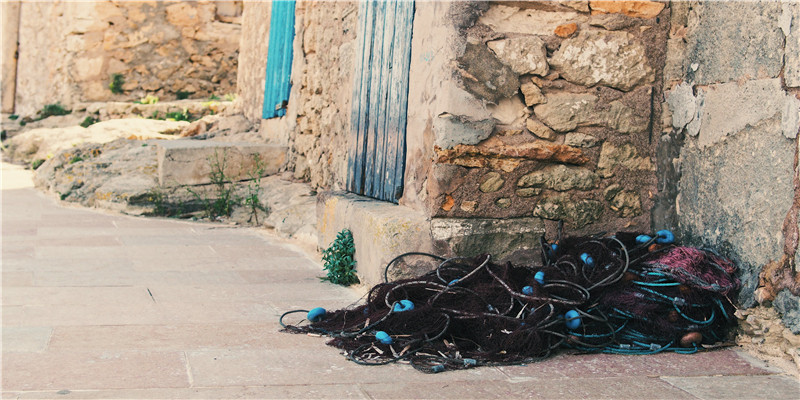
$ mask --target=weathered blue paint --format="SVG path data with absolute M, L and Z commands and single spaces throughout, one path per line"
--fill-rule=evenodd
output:
M 359 49 L 356 60 L 348 156 L 348 190 L 371 197 L 397 203 L 402 194 L 405 159 L 405 137 L 412 26 L 414 10 L 413 0 L 361 1 L 359 11 Z
M 262 113 L 262 117 L 266 119 L 285 115 L 290 93 L 291 83 L 292 47 L 295 29 L 295 0 L 273 0 L 271 8 L 271 13 L 265 85 L 265 92 Z

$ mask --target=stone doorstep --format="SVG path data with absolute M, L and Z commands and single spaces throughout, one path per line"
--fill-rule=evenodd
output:
M 376 200 L 350 193 L 338 192 L 320 192 L 317 199 L 317 217 L 318 245 L 321 250 L 329 247 L 341 229 L 351 229 L 356 249 L 355 254 L 357 272 L 362 284 L 369 287 L 382 282 L 385 266 L 395 257 L 406 252 L 426 252 L 444 256 L 472 256 L 487 252 L 497 259 L 512 259 L 517 254 L 538 252 L 539 239 L 544 233 L 543 220 L 536 218 L 492 219 L 443 218 L 430 219 L 421 212 L 404 206 Z M 409 266 L 404 270 L 390 270 L 390 279 L 408 278 L 427 272 Z
M 172 187 L 186 185 L 197 185 L 211 183 L 210 176 L 212 165 L 224 164 L 224 173 L 231 181 L 235 181 L 248 179 L 255 166 L 254 158 L 257 154 L 265 164 L 263 176 L 274 175 L 286 163 L 288 147 L 283 146 L 259 143 L 203 141 L 197 140 L 156 141 L 158 158 L 158 170 L 159 186 L 164 187 Z

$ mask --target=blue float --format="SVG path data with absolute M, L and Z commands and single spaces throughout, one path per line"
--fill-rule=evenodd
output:
M 580 314 L 575 310 L 570 310 L 565 313 L 565 322 L 568 329 L 573 330 L 578 328 L 581 324 Z
M 534 292 L 532 287 L 530 286 L 524 286 L 522 289 L 522 293 L 526 295 L 532 295 L 533 293 Z
M 399 302 L 395 303 L 393 310 L 395 312 L 400 312 L 409 311 L 414 309 L 414 303 L 409 300 L 400 300 Z
M 375 333 L 375 337 L 380 343 L 385 344 L 392 344 L 393 341 L 391 336 L 385 332 L 383 331 L 378 331 Z
M 307 319 L 312 323 L 321 321 L 324 317 L 326 313 L 325 309 L 321 307 L 318 307 L 311 310 L 307 313 Z
M 594 266 L 594 261 L 592 257 L 587 253 L 582 253 L 580 256 L 580 258 L 586 265 L 591 267 Z
M 675 239 L 674 235 L 671 231 L 667 230 L 661 230 L 656 233 L 656 243 L 661 244 L 670 244 L 674 243 Z
M 639 244 L 644 244 L 652 240 L 652 239 L 650 236 L 646 235 L 640 235 L 636 237 L 636 242 Z
M 539 271 L 535 273 L 534 278 L 541 286 L 542 284 L 543 286 L 544 282 L 545 275 L 543 271 Z

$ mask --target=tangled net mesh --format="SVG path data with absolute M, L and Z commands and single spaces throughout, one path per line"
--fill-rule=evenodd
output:
M 497 264 L 486 254 L 470 258 L 446 258 L 422 253 L 408 253 L 397 257 L 386 266 L 386 271 L 407 257 L 426 258 L 435 268 L 419 277 L 382 283 L 373 287 L 362 304 L 335 311 L 318 313 L 294 326 L 282 322 L 288 314 L 309 312 L 305 310 L 288 311 L 280 318 L 286 332 L 323 334 L 332 338 L 327 344 L 345 350 L 349 359 L 360 364 L 377 365 L 406 360 L 418 370 L 431 373 L 484 365 L 502 365 L 527 363 L 544 359 L 561 347 L 583 351 L 629 354 L 649 354 L 667 351 L 690 353 L 725 340 L 734 323 L 732 298 L 741 285 L 734 275 L 736 268 L 730 261 L 708 250 L 672 245 L 671 232 L 661 231 L 654 237 L 622 232 L 610 237 L 585 237 L 567 238 L 553 244 L 542 241 L 542 265 Z

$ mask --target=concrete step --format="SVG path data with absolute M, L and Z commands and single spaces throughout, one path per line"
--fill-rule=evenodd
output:
M 187 185 L 198 185 L 212 183 L 212 173 L 222 172 L 227 181 L 237 181 L 251 179 L 257 170 L 261 169 L 261 176 L 273 175 L 279 171 L 286 161 L 288 147 L 261 143 L 204 141 L 194 140 L 176 140 L 158 142 L 158 170 L 159 186 L 164 187 L 171 187 Z
M 340 230 L 348 229 L 352 232 L 355 248 L 356 271 L 359 278 L 367 287 L 384 282 L 384 270 L 389 262 L 398 255 L 408 252 L 426 252 L 446 257 L 457 256 L 474 256 L 485 253 L 491 254 L 495 261 L 507 260 L 517 263 L 530 262 L 537 259 L 540 247 L 539 240 L 544 233 L 544 222 L 538 218 L 483 219 L 473 218 L 428 218 L 421 212 L 407 207 L 343 192 L 321 192 L 317 198 L 317 216 L 318 246 L 322 249 L 329 247 Z M 387 274 L 389 280 L 412 278 L 428 271 L 435 266 L 428 258 L 421 261 L 412 258 L 410 262 L 394 264 Z

